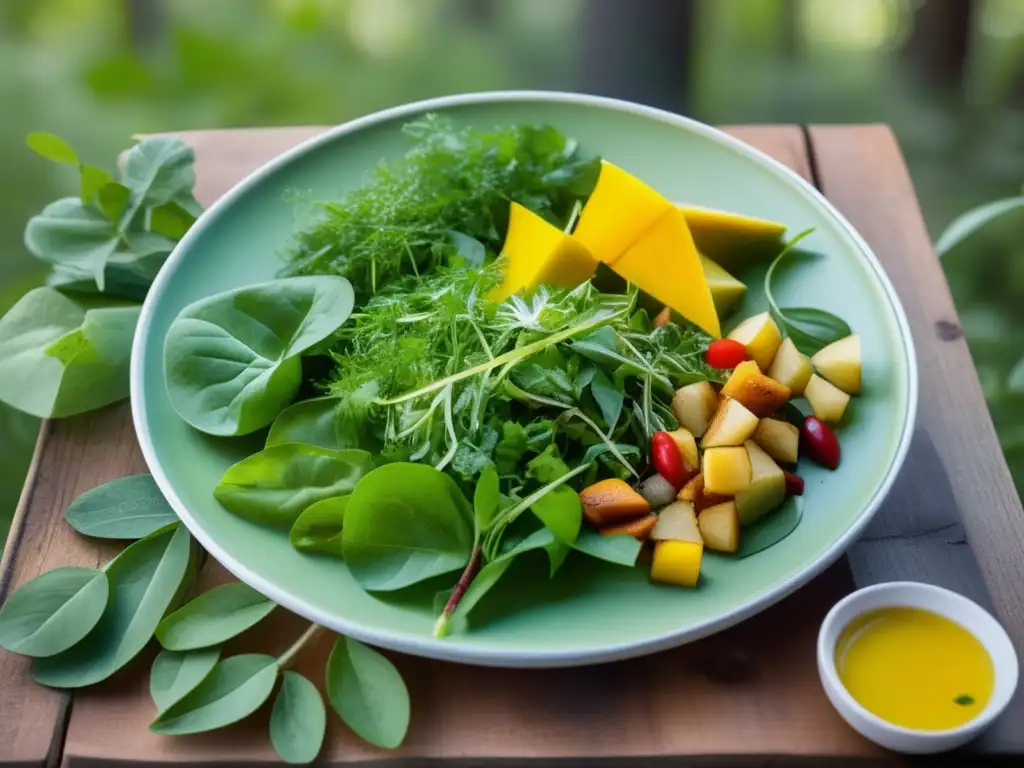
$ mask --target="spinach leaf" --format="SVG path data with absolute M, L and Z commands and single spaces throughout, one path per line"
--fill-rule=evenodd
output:
M 301 442 L 332 450 L 339 450 L 358 447 L 358 440 L 344 429 L 339 419 L 340 413 L 341 399 L 337 397 L 321 397 L 296 403 L 285 408 L 274 421 L 267 438 L 266 446 L 270 447 L 284 443 Z
M 276 752 L 286 763 L 309 763 L 315 760 L 321 749 L 326 731 L 326 709 L 320 693 L 311 681 L 297 672 L 286 670 L 282 673 L 282 681 L 272 708 L 269 726 L 270 738 Z
M 736 557 L 743 558 L 758 553 L 777 543 L 792 533 L 798 525 L 802 517 L 803 502 L 800 496 L 791 496 L 781 506 L 750 525 L 743 528 L 740 534 L 740 542 Z
M 220 660 L 197 686 L 175 703 L 160 712 L 148 728 L 154 733 L 177 735 L 200 733 L 224 727 L 242 719 L 258 709 L 270 696 L 278 675 L 277 660 L 272 656 L 260 654 L 244 654 Z
M 601 534 L 586 528 L 580 530 L 579 536 L 572 544 L 573 549 L 589 556 L 614 564 L 630 567 L 634 566 L 641 550 L 642 546 L 641 542 L 626 534 L 610 536 Z
M 590 390 L 600 410 L 609 432 L 615 429 L 622 411 L 624 399 L 624 386 L 621 380 L 613 384 L 602 370 L 596 368 L 594 376 L 590 384 Z
M 245 435 L 270 424 L 294 397 L 301 383 L 301 354 L 336 331 L 347 319 L 354 305 L 351 285 L 342 278 L 322 276 L 284 279 L 224 292 L 188 305 L 171 324 L 165 343 L 165 367 L 169 398 L 181 417 L 200 431 L 218 435 Z
M 145 646 L 152 637 L 157 625 L 175 596 L 188 568 L 192 548 L 189 533 L 183 525 L 175 523 L 127 546 L 106 568 L 111 594 L 99 622 L 82 640 L 67 650 L 56 655 L 35 660 L 32 667 L 32 677 L 38 684 L 61 688 L 75 688 L 94 684 L 107 678 L 134 658 Z
M 339 557 L 343 557 L 342 538 L 344 512 L 350 496 L 344 495 L 318 501 L 306 508 L 298 517 L 292 527 L 289 535 L 292 546 L 298 551 L 323 553 Z
M 130 349 L 140 307 L 126 302 L 98 300 L 87 297 L 71 298 L 49 287 L 30 290 L 0 321 L 0 399 L 18 409 L 43 418 L 59 418 L 95 409 L 128 396 Z
M 490 465 L 483 470 L 474 490 L 473 505 L 476 530 L 481 531 L 487 528 L 495 517 L 498 511 L 500 499 L 500 494 L 498 473 L 494 466 Z
M 557 540 L 568 545 L 572 544 L 579 534 L 582 521 L 582 506 L 577 492 L 566 486 L 560 486 L 555 488 L 535 502 L 530 508 L 533 513 L 552 533 Z
M 150 474 L 138 474 L 116 479 L 85 492 L 74 501 L 65 512 L 65 519 L 73 529 L 84 535 L 99 538 L 137 540 L 179 520 Z
M 388 659 L 373 649 L 350 638 L 339 636 L 328 659 L 326 674 L 327 695 L 332 707 L 341 718 L 359 737 L 376 746 L 393 750 L 401 744 L 407 732 L 410 718 L 410 702 L 408 690 L 398 671 Z
M 83 567 L 64 567 L 46 572 L 25 584 L 8 597 L 0 609 L 0 646 L 11 652 L 27 656 L 42 657 L 52 656 L 68 649 L 84 638 L 98 623 L 108 603 L 108 580 L 105 572 Z
M 244 583 L 237 582 L 225 584 L 205 592 L 164 618 L 157 627 L 155 633 L 157 639 L 165 649 L 173 651 L 188 651 L 218 645 L 240 634 L 260 621 L 272 612 L 277 605 Z
M 343 554 L 351 574 L 364 589 L 371 591 L 388 591 L 400 589 L 432 577 L 459 569 L 467 564 L 473 544 L 473 510 L 455 481 L 448 475 L 427 465 L 411 463 L 392 463 L 373 470 L 358 483 L 346 507 L 343 534 Z
M 162 711 L 178 701 L 202 682 L 219 660 L 220 648 L 214 647 L 187 652 L 161 651 L 154 660 L 150 672 L 150 695 L 158 711 Z
M 302 512 L 315 502 L 351 493 L 357 483 L 372 468 L 372 457 L 368 452 L 354 449 L 334 451 L 302 443 L 285 443 L 273 446 L 246 458 L 229 468 L 214 491 L 214 495 L 229 511 L 255 522 L 290 528 Z

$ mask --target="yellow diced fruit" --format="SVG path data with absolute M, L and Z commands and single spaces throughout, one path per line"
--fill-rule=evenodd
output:
M 850 400 L 850 396 L 823 378 L 815 374 L 811 377 L 805 390 L 804 394 L 815 416 L 824 422 L 833 423 L 840 421 Z
M 705 278 L 708 284 L 717 313 L 720 318 L 726 315 L 743 297 L 747 289 L 744 284 L 715 262 L 701 253 L 700 258 Z
M 693 434 L 683 426 L 668 433 L 675 443 L 682 456 L 685 467 L 690 474 L 694 474 L 698 472 L 700 467 L 700 462 L 697 444 Z
M 658 520 L 650 534 L 650 538 L 655 541 L 666 540 L 694 541 L 699 543 L 702 541 L 698 526 L 694 505 L 686 501 L 676 501 L 665 507 L 658 515 Z
M 799 439 L 799 431 L 798 427 L 788 422 L 769 418 L 765 418 L 760 421 L 753 435 L 753 440 L 774 459 L 781 462 L 792 464 L 796 463 L 798 459 Z
M 736 501 L 729 501 L 708 508 L 702 511 L 698 519 L 698 526 L 705 546 L 710 550 L 728 553 L 734 553 L 738 550 L 740 535 L 740 525 Z
M 656 542 L 653 555 L 650 573 L 652 580 L 684 587 L 696 587 L 698 582 L 703 551 L 703 545 L 697 542 L 689 541 L 664 540 Z
M 572 236 L 585 246 L 597 261 L 611 264 L 619 257 L 672 206 L 661 194 L 637 178 L 606 160 L 602 160 L 596 185 L 581 213 Z
M 772 379 L 790 388 L 793 397 L 797 397 L 802 395 L 813 371 L 810 360 L 798 350 L 791 338 L 786 338 L 781 344 L 769 369 L 768 374 Z
M 745 345 L 748 357 L 756 362 L 762 371 L 768 370 L 782 342 L 781 334 L 774 320 L 767 311 L 746 319 L 730 333 L 727 337 Z
M 741 445 L 752 435 L 758 424 L 758 418 L 739 401 L 728 398 L 722 398 L 718 410 L 703 437 L 700 447 L 707 449 L 716 447 Z
M 861 385 L 862 357 L 860 339 L 856 333 L 828 345 L 815 354 L 810 361 L 819 374 L 847 394 L 855 395 L 860 393 Z
M 704 435 L 719 406 L 719 396 L 707 380 L 687 385 L 677 390 L 673 398 L 672 405 L 673 412 L 681 426 L 689 430 L 694 436 L 699 437 Z
M 704 493 L 735 495 L 749 487 L 751 479 L 751 466 L 748 452 L 744 446 L 735 447 L 718 447 L 705 450 L 702 471 L 704 481 Z
M 735 500 L 741 525 L 746 526 L 759 519 L 782 503 L 785 498 L 785 477 L 783 472 L 769 455 L 753 442 L 749 440 L 745 445 L 751 467 L 750 482 L 747 488 L 736 495 Z
M 726 268 L 742 271 L 742 267 L 765 257 L 774 257 L 780 250 L 783 236 L 786 230 L 785 225 L 765 219 L 692 205 L 679 204 L 699 250 Z
M 500 302 L 519 291 L 544 284 L 573 288 L 591 278 L 599 264 L 582 244 L 525 207 L 511 202 L 509 225 L 501 256 L 504 261 L 504 279 L 489 295 L 490 299 Z
M 785 404 L 791 394 L 791 389 L 762 373 L 757 363 L 752 360 L 747 360 L 736 366 L 720 393 L 722 397 L 732 398 L 741 403 L 756 416 L 763 417 L 772 414 Z
M 699 326 L 714 338 L 721 336 L 719 320 L 698 254 L 681 213 L 672 206 L 620 256 L 609 262 L 612 270 L 647 294 L 688 320 Z

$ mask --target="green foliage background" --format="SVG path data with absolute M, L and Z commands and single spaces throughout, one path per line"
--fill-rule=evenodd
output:
M 485 25 L 473 11 L 486 3 L 461 0 L 3 0 L 0 11 L 0 201 L 0 312 L 39 281 L 41 273 L 20 242 L 25 221 L 51 199 L 74 192 L 74 172 L 39 160 L 23 146 L 26 132 L 48 130 L 67 138 L 87 162 L 109 166 L 135 133 L 183 128 L 335 123 L 397 103 L 453 92 L 519 87 L 582 89 L 587 82 L 581 32 L 589 0 L 497 0 Z M 698 0 L 689 69 L 679 77 L 693 116 L 708 122 L 888 122 L 895 129 L 907 158 L 930 230 L 936 235 L 957 213 L 987 200 L 1018 194 L 1024 175 L 1024 4 L 1018 0 L 978 0 L 964 87 L 945 88 L 916 74 L 902 48 L 912 31 L 913 0 Z M 1024 395 L 1010 384 L 1010 371 L 1024 353 L 1024 216 L 1008 216 L 952 252 L 944 262 L 988 401 L 1017 482 L 1024 483 Z M 0 407 L 0 537 L 17 502 L 37 428 L 35 420 Z

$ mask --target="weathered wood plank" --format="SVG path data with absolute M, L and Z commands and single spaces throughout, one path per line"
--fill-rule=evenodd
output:
M 1019 657 L 1024 656 L 1024 513 L 999 446 L 947 284 L 931 246 L 907 169 L 892 132 L 885 126 L 811 126 L 808 131 L 820 187 L 832 203 L 850 220 L 878 256 L 903 302 L 915 339 L 920 376 L 920 404 L 916 432 L 905 467 L 886 503 L 858 543 L 847 552 L 858 584 L 905 579 L 934 582 L 994 607 L 1014 641 Z M 1024 697 L 1019 693 L 1012 709 L 974 746 L 979 750 L 1024 753 Z

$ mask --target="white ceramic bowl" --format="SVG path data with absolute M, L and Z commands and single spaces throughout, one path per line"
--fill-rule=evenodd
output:
M 988 727 L 1010 702 L 1018 682 L 1018 661 L 1012 642 L 998 621 L 976 603 L 956 593 L 936 586 L 914 582 L 890 582 L 861 589 L 849 595 L 834 606 L 827 615 L 819 631 L 817 653 L 819 674 L 829 700 L 846 722 L 865 737 L 888 749 L 909 754 L 930 754 L 951 750 L 972 740 Z M 957 622 L 973 634 L 984 646 L 992 660 L 995 674 L 994 690 L 987 705 L 975 718 L 956 728 L 938 731 L 915 730 L 891 724 L 868 711 L 855 700 L 840 681 L 835 663 L 835 648 L 840 634 L 849 623 L 862 614 L 886 607 L 910 607 L 928 610 Z

